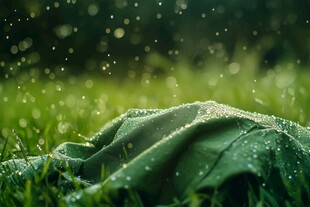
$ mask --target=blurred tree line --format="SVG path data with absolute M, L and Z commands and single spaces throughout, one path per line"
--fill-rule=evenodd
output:
M 78 72 L 100 71 L 104 73 L 110 73 L 113 69 L 122 70 L 121 74 L 126 74 L 123 70 L 168 70 L 172 63 L 182 61 L 201 67 L 206 67 L 211 62 L 229 63 L 234 62 L 253 70 L 261 68 L 273 68 L 276 64 L 290 62 L 297 64 L 310 65 L 310 1 L 302 0 L 297 2 L 293 0 L 271 0 L 267 1 L 253 0 L 248 1 L 238 0 L 204 0 L 200 1 L 190 0 L 152 0 L 148 1 L 136 0 L 108 0 L 104 1 L 96 0 L 83 1 L 79 0 L 1 0 L 0 5 L 0 28 L 1 32 L 0 59 L 1 72 L 8 71 L 15 73 L 22 69 L 26 70 L 35 67 Z

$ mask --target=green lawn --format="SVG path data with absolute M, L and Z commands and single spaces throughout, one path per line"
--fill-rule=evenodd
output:
M 16 138 L 15 130 L 21 139 L 28 155 L 38 155 L 48 153 L 58 145 L 64 141 L 83 142 L 94 134 L 110 120 L 123 113 L 130 108 L 165 108 L 183 103 L 212 100 L 249 111 L 273 115 L 292 120 L 306 127 L 310 125 L 309 93 L 310 84 L 309 80 L 310 72 L 300 69 L 284 68 L 252 74 L 240 72 L 233 75 L 227 70 L 189 70 L 184 66 L 176 66 L 173 71 L 157 75 L 146 73 L 140 77 L 128 78 L 118 78 L 114 76 L 94 76 L 82 75 L 78 77 L 55 77 L 35 72 L 2 80 L 0 84 L 0 144 L 1 160 L 7 160 L 15 156 L 23 157 Z M 35 200 L 41 201 L 43 207 L 57 205 L 57 198 L 62 196 L 57 190 L 43 181 L 39 183 L 26 182 L 25 186 L 12 186 L 12 199 L 0 202 L 8 207 L 23 203 L 24 206 L 32 206 Z M 195 202 L 199 195 L 194 195 L 191 201 Z M 133 200 L 138 202 L 133 193 Z M 254 204 L 256 199 L 251 194 Z M 41 189 L 44 184 L 45 190 L 41 191 Z
M 45 75 L 23 75 L 3 80 L 0 84 L 0 114 L 1 118 L 0 127 L 1 136 L 5 138 L 14 137 L 11 132 L 14 128 L 28 143 L 30 152 L 36 151 L 35 149 L 40 139 L 46 139 L 44 146 L 48 144 L 47 150 L 64 141 L 83 141 L 83 136 L 88 137 L 97 131 L 107 122 L 113 118 L 125 112 L 130 108 L 165 108 L 183 103 L 212 100 L 253 112 L 269 114 L 292 120 L 304 126 L 310 126 L 309 92 L 310 83 L 308 79 L 310 72 L 306 71 L 285 69 L 278 71 L 267 71 L 254 75 L 241 73 L 232 75 L 224 71 L 204 71 L 200 70 L 192 71 L 179 67 L 169 74 L 161 75 L 155 75 L 145 74 L 141 77 L 122 79 L 115 77 L 95 77 L 84 75 L 79 77 L 57 78 L 51 80 Z

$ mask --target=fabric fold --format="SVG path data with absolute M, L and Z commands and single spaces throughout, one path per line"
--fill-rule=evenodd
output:
M 142 202 L 152 205 L 173 203 L 174 198 L 184 200 L 194 192 L 210 192 L 220 189 L 233 195 L 235 190 L 242 186 L 246 189 L 251 185 L 261 187 L 276 195 L 289 200 L 298 197 L 304 196 L 304 186 L 309 184 L 310 176 L 310 135 L 309 131 L 295 123 L 272 116 L 246 112 L 232 107 L 209 101 L 182 105 L 168 109 L 144 110 L 134 109 L 115 119 L 94 136 L 87 144 L 65 143 L 61 145 L 49 155 L 32 157 L 27 160 L 21 159 L 12 160 L 1 163 L 1 167 L 5 168 L 7 172 L 19 172 L 13 176 L 20 176 L 24 179 L 31 179 L 36 176 L 40 176 L 49 159 L 48 175 L 70 172 L 79 179 L 86 182 L 85 189 L 73 192 L 67 195 L 65 201 L 72 206 L 82 204 L 84 196 L 95 194 L 104 189 L 104 193 L 122 190 L 135 190 L 142 198 Z M 228 198 L 218 196 L 224 202 Z

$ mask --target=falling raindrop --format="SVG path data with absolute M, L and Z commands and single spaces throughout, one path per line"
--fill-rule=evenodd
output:
M 73 31 L 73 29 L 71 25 L 69 24 L 64 24 L 66 25 L 61 25 L 55 28 L 54 31 L 59 38 L 62 39 L 63 39 L 71 35 Z
M 123 37 L 125 34 L 125 30 L 122 28 L 117 28 L 116 30 L 115 28 L 114 34 L 115 38 L 119 39 Z
M 229 67 L 229 72 L 233 75 L 237 74 L 240 70 L 240 67 L 239 63 L 234 62 L 230 64 Z
M 26 128 L 28 123 L 26 119 L 20 119 L 19 122 L 20 127 L 25 128 Z
M 89 5 L 88 10 L 88 14 L 91 16 L 96 16 L 98 14 L 99 10 L 99 9 L 98 5 L 94 4 L 90 4 L 92 5 Z
M 39 119 L 41 117 L 41 113 L 40 109 L 35 108 L 35 109 L 32 110 L 32 117 L 35 119 Z
M 13 54 L 17 54 L 18 52 L 18 47 L 16 45 L 12 45 L 14 46 L 11 46 L 11 53 Z

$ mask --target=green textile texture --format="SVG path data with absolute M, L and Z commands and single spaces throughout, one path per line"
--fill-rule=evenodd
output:
M 83 195 L 90 194 L 105 193 L 116 202 L 121 202 L 122 191 L 126 192 L 133 190 L 138 193 L 145 205 L 172 204 L 176 198 L 181 202 L 194 193 L 209 193 L 213 195 L 217 191 L 217 199 L 222 202 L 232 199 L 238 201 L 244 199 L 247 195 L 247 189 L 250 187 L 256 190 L 261 186 L 276 197 L 295 202 L 296 198 L 300 198 L 304 203 L 310 179 L 310 133 L 304 128 L 295 123 L 272 116 L 246 112 L 232 107 L 209 101 L 182 105 L 168 109 L 160 110 L 147 110 L 133 109 L 111 122 L 99 132 L 87 144 L 65 143 L 61 145 L 48 155 L 10 160 L 2 163 L 0 167 L 8 173 L 12 182 L 18 177 L 24 180 L 39 177 L 43 174 L 47 175 L 50 181 L 67 193 L 64 201 L 72 206 L 83 204 Z M 83 189 L 76 191 L 70 191 L 72 180 L 83 185 Z

